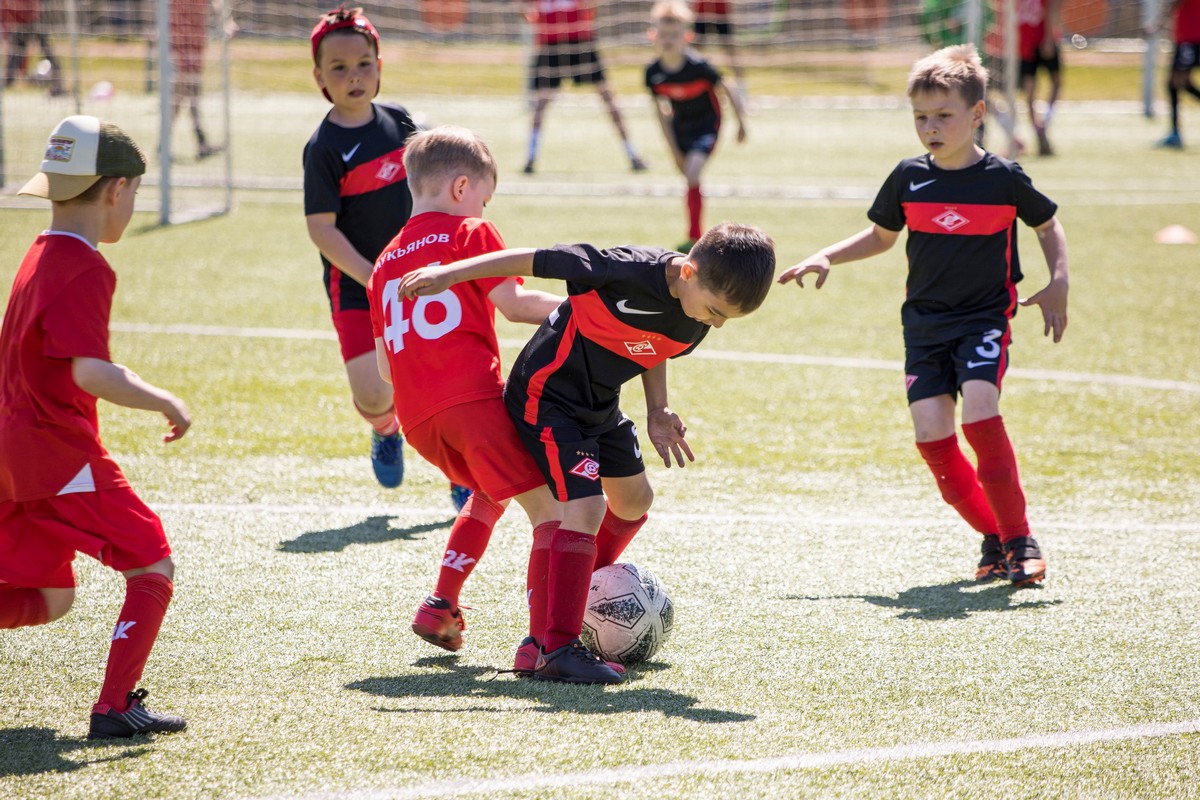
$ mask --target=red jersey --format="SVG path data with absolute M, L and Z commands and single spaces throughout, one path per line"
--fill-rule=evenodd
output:
M 539 44 L 591 41 L 594 35 L 594 11 L 581 0 L 536 0 L 536 19 L 534 23 L 535 40 Z
M 104 449 L 99 438 L 96 398 L 77 387 L 72 376 L 72 357 L 86 357 L 109 361 L 108 324 L 116 277 L 105 258 L 88 243 L 74 234 L 46 232 L 38 237 L 28 251 L 16 275 L 0 333 L 0 502 L 37 500 L 70 493 L 129 486 L 120 469 Z
M 1018 27 L 1018 42 L 1019 58 L 1024 61 L 1031 61 L 1037 58 L 1038 50 L 1046 34 L 1047 23 L 1046 14 L 1046 0 L 1019 0 L 1017 9 Z
M 1200 0 L 1184 0 L 1175 10 L 1174 39 L 1176 43 L 1200 43 Z
M 459 217 L 437 212 L 426 212 L 413 217 L 378 257 L 368 288 L 374 337 L 384 340 L 390 366 L 397 417 L 406 432 L 440 411 L 470 401 L 502 397 L 504 383 L 500 366 L 499 348 L 494 325 L 494 307 L 487 295 L 508 278 L 489 278 L 461 283 L 438 295 L 404 299 L 396 291 L 402 276 L 420 267 L 453 262 L 506 248 L 500 235 L 492 224 L 479 218 Z
M 694 13 L 698 18 L 705 19 L 722 19 L 728 16 L 729 10 L 727 0 L 697 0 L 693 4 Z

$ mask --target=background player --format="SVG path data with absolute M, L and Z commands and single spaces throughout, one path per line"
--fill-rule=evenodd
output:
M 734 111 L 738 126 L 737 140 L 740 144 L 747 138 L 742 103 L 738 96 L 728 92 L 718 72 L 699 55 L 687 47 L 687 27 L 693 16 L 683 2 L 660 2 L 652 10 L 653 27 L 650 33 L 660 57 L 645 70 L 645 84 L 652 95 L 656 113 L 677 166 L 687 182 L 686 202 L 688 219 L 687 240 L 679 249 L 687 252 L 701 235 L 703 199 L 700 182 L 700 175 L 716 145 L 721 121 L 721 105 L 718 91 L 727 97 Z
M 1056 102 L 1061 91 L 1062 81 L 1061 55 L 1059 45 L 1062 0 L 1022 0 L 1018 7 L 1020 75 L 1021 85 L 1026 98 L 1030 121 L 1033 126 L 1038 144 L 1038 154 L 1042 156 L 1054 155 L 1048 135 L 1048 129 L 1054 114 Z M 1050 83 L 1045 113 L 1040 116 L 1035 107 L 1038 70 L 1046 70 Z
M 613 563 L 645 521 L 654 494 L 645 473 L 634 425 L 618 406 L 621 385 L 640 374 L 646 396 L 648 436 L 666 466 L 694 459 L 682 420 L 668 405 L 666 359 L 689 354 L 712 328 L 757 309 L 767 294 L 774 272 L 773 241 L 755 227 L 725 223 L 706 232 L 687 255 L 657 248 L 623 247 L 601 250 L 588 245 L 561 246 L 545 250 L 509 250 L 408 273 L 398 290 L 406 296 L 436 296 L 458 282 L 496 276 L 526 275 L 566 280 L 569 297 L 539 329 L 515 362 L 505 389 L 505 402 L 519 432 L 557 499 L 565 504 L 559 529 L 534 541 L 529 573 L 530 624 L 541 652 L 534 669 L 535 678 L 575 683 L 617 683 L 623 676 L 585 648 L 579 638 L 591 575 L 595 569 Z
M 619 109 L 607 82 L 595 41 L 594 0 L 531 0 L 526 16 L 533 26 L 537 53 L 531 66 L 530 88 L 536 95 L 526 164 L 523 171 L 527 174 L 534 173 L 542 125 L 547 107 L 556 94 L 563 79 L 568 77 L 577 85 L 592 84 L 604 102 L 623 145 L 633 171 L 642 171 L 647 168 L 630 141 Z
M 220 12 L 220 4 L 215 0 L 173 0 L 170 4 L 170 48 L 173 60 L 174 91 L 172 98 L 172 116 L 177 115 L 181 106 L 187 103 L 197 143 L 197 157 L 202 160 L 220 152 L 222 148 L 210 143 L 203 129 L 199 107 L 203 76 L 204 56 L 207 41 L 209 16 L 211 12 Z M 231 27 L 225 35 L 232 35 L 235 29 Z
M 823 250 L 780 274 L 781 284 L 816 272 L 819 289 L 833 264 L 863 259 L 890 250 L 904 225 L 909 226 L 907 297 L 902 307 L 907 395 L 919 450 L 937 480 L 942 495 L 984 538 L 976 579 L 1007 577 L 1017 586 L 1041 582 L 1047 565 L 1029 529 L 1015 455 L 998 410 L 1000 384 L 1007 368 L 1012 316 L 1016 311 L 1016 284 L 1022 277 L 1016 248 L 1017 218 L 1034 228 L 1051 273 L 1050 284 L 1020 304 L 1041 306 L 1046 334 L 1059 342 L 1067 324 L 1068 271 L 1065 236 L 1055 215 L 1057 206 L 1037 191 L 1018 165 L 981 149 L 973 141 L 974 130 L 983 122 L 987 73 L 972 45 L 946 47 L 915 63 L 907 82 L 916 131 L 929 154 L 901 161 L 886 181 L 868 214 L 874 225 Z M 955 402 L 962 393 L 962 429 L 978 458 L 978 471 L 965 459 L 955 436 Z
M 1180 90 L 1185 92 L 1200 100 L 1200 90 L 1191 82 L 1191 73 L 1200 63 L 1200 0 L 1174 0 L 1163 3 L 1159 18 L 1147 31 L 1153 35 L 1164 27 L 1168 18 L 1174 15 L 1174 33 L 1175 49 L 1167 87 L 1171 110 L 1171 132 L 1159 143 L 1160 147 L 1182 149 L 1183 143 L 1180 132 L 1179 113 Z
M 394 387 L 397 413 L 410 445 L 454 482 L 474 489 L 453 525 L 434 592 L 420 605 L 412 629 L 427 641 L 451 651 L 460 649 L 465 623 L 459 608 L 460 590 L 487 546 L 493 527 L 513 497 L 524 507 L 536 529 L 557 527 L 562 511 L 515 432 L 502 401 L 503 385 L 494 319 L 496 307 L 510 320 L 541 324 L 563 298 L 523 288 L 519 279 L 489 278 L 462 283 L 439 295 L 414 301 L 401 299 L 396 290 L 403 274 L 431 263 L 447 263 L 504 248 L 503 239 L 492 224 L 480 218 L 496 186 L 497 165 L 486 144 L 467 129 L 442 127 L 412 135 L 403 156 L 413 200 L 413 216 L 378 258 L 369 288 L 378 373 Z
M 52 200 L 52 224 L 31 245 L 15 277 L 0 335 L 0 629 L 44 624 L 64 616 L 73 604 L 75 580 L 72 563 L 77 551 L 97 559 L 126 577 L 125 600 L 112 635 L 104 682 L 91 714 L 88 738 L 125 738 L 144 733 L 181 731 L 187 726 L 183 718 L 151 712 L 145 706 L 146 689 L 136 689 L 173 593 L 174 561 L 160 520 L 137 496 L 99 439 L 96 399 L 164 414 L 171 428 L 164 441 L 180 440 L 192 423 L 188 410 L 179 399 L 111 361 L 107 326 L 117 277 L 96 246 L 118 241 L 129 224 L 146 159 L 139 147 L 116 126 L 93 117 L 75 116 L 63 120 L 49 136 L 41 171 L 18 192 Z
M 693 5 L 694 16 L 693 29 L 700 43 L 717 43 L 721 45 L 727 56 L 729 67 L 735 78 L 734 92 L 744 105 L 748 96 L 745 76 L 735 38 L 735 25 L 732 19 L 731 8 L 732 3 L 725 0 L 694 0 Z

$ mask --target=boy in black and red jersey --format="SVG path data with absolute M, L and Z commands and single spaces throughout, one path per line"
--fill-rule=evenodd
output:
M 687 255 L 659 248 L 619 247 L 603 250 L 584 244 L 539 250 L 507 250 L 444 266 L 432 266 L 406 274 L 398 291 L 408 297 L 437 295 L 458 282 L 496 276 L 533 276 L 566 280 L 569 297 L 538 330 L 517 359 L 506 384 L 505 401 L 517 429 L 556 498 L 564 504 L 561 526 L 535 537 L 527 582 L 532 632 L 540 652 L 532 670 L 535 678 L 576 683 L 616 683 L 623 677 L 579 642 L 590 577 L 595 569 L 614 563 L 644 522 L 654 494 L 646 476 L 633 423 L 618 407 L 620 386 L 640 374 L 646 395 L 648 436 L 666 466 L 694 459 L 681 418 L 668 407 L 666 359 L 690 353 L 710 329 L 759 308 L 770 286 L 775 263 L 772 239 L 756 228 L 724 222 L 705 233 Z M 522 643 L 527 659 L 532 644 Z
M 832 264 L 863 259 L 889 250 L 906 224 L 909 230 L 907 296 L 902 308 L 907 395 L 919 450 L 936 479 L 943 497 L 983 538 L 976 579 L 1007 578 L 1018 586 L 1042 582 L 1047 565 L 1028 525 L 1015 455 L 999 412 L 1000 385 L 1008 366 L 1011 320 L 1018 307 L 1016 284 L 1022 279 L 1016 244 L 1018 219 L 1034 229 L 1051 273 L 1048 286 L 1018 304 L 1041 306 L 1045 334 L 1060 342 L 1067 324 L 1068 269 L 1065 234 L 1055 215 L 1058 206 L 1036 190 L 1018 164 L 980 149 L 972 137 L 984 119 L 987 73 L 972 45 L 947 47 L 915 63 L 907 83 L 917 132 L 929 155 L 903 160 L 885 182 L 868 214 L 874 225 L 782 272 L 780 284 L 814 273 L 820 289 Z M 962 430 L 977 455 L 978 468 L 972 467 L 958 446 L 955 430 L 956 395 L 963 395 Z
M 721 102 L 718 92 L 728 98 L 738 123 L 737 140 L 740 144 L 747 138 L 742 103 L 737 94 L 729 93 L 718 71 L 687 46 L 687 27 L 692 18 L 691 11 L 681 2 L 661 2 L 652 9 L 654 28 L 650 31 L 660 58 L 646 68 L 645 84 L 652 96 L 656 113 L 676 165 L 687 181 L 688 239 L 680 250 L 689 250 L 704 230 L 701 223 L 703 200 L 700 183 L 700 175 L 716 145 L 721 121 Z
M 485 143 L 465 128 L 441 127 L 412 135 L 403 155 L 413 198 L 413 216 L 380 255 L 368 286 L 376 359 L 380 376 L 393 387 L 397 414 L 408 443 L 451 480 L 474 490 L 452 527 L 435 590 L 418 608 L 412 627 L 424 640 L 453 652 L 461 648 L 465 623 L 459 607 L 460 590 L 487 546 L 493 528 L 512 498 L 525 509 L 537 533 L 541 526 L 557 527 L 562 511 L 513 428 L 502 401 L 504 383 L 494 322 L 496 308 L 510 320 L 541 324 L 563 299 L 559 296 L 525 289 L 518 278 L 489 278 L 461 283 L 437 296 L 406 300 L 397 293 L 401 278 L 409 271 L 431 264 L 448 263 L 505 248 L 498 230 L 480 217 L 496 186 L 497 164 Z
M 377 374 L 366 285 L 377 257 L 408 220 L 412 206 L 403 159 L 405 142 L 418 128 L 403 107 L 373 101 L 380 88 L 381 63 L 378 32 L 360 10 L 342 7 L 320 18 L 310 36 L 316 82 L 333 107 L 304 148 L 304 197 L 308 234 L 321 253 L 325 285 L 356 410 L 373 428 L 371 458 L 376 478 L 383 487 L 396 488 L 403 480 L 403 441 L 394 409 L 392 389 Z M 450 494 L 459 509 L 467 494 L 452 486 Z

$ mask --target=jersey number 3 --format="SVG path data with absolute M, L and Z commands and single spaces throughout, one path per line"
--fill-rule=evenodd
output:
M 462 307 L 458 296 L 450 289 L 435 295 L 419 297 L 412 306 L 411 318 L 405 318 L 403 302 L 398 293 L 400 279 L 392 279 L 385 284 L 383 294 L 385 321 L 383 338 L 390 352 L 399 353 L 404 349 L 404 336 L 411 332 L 425 340 L 437 340 L 458 327 L 462 319 Z M 430 306 L 440 306 L 443 313 L 436 315 L 443 318 L 438 322 L 429 322 Z

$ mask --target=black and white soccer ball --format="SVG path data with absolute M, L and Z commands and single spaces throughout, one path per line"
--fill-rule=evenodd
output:
M 590 650 L 605 659 L 627 665 L 647 661 L 653 656 L 672 631 L 674 612 L 672 600 L 659 579 L 648 569 L 629 563 L 618 563 L 596 570 L 592 576 L 583 623 L 582 640 Z

